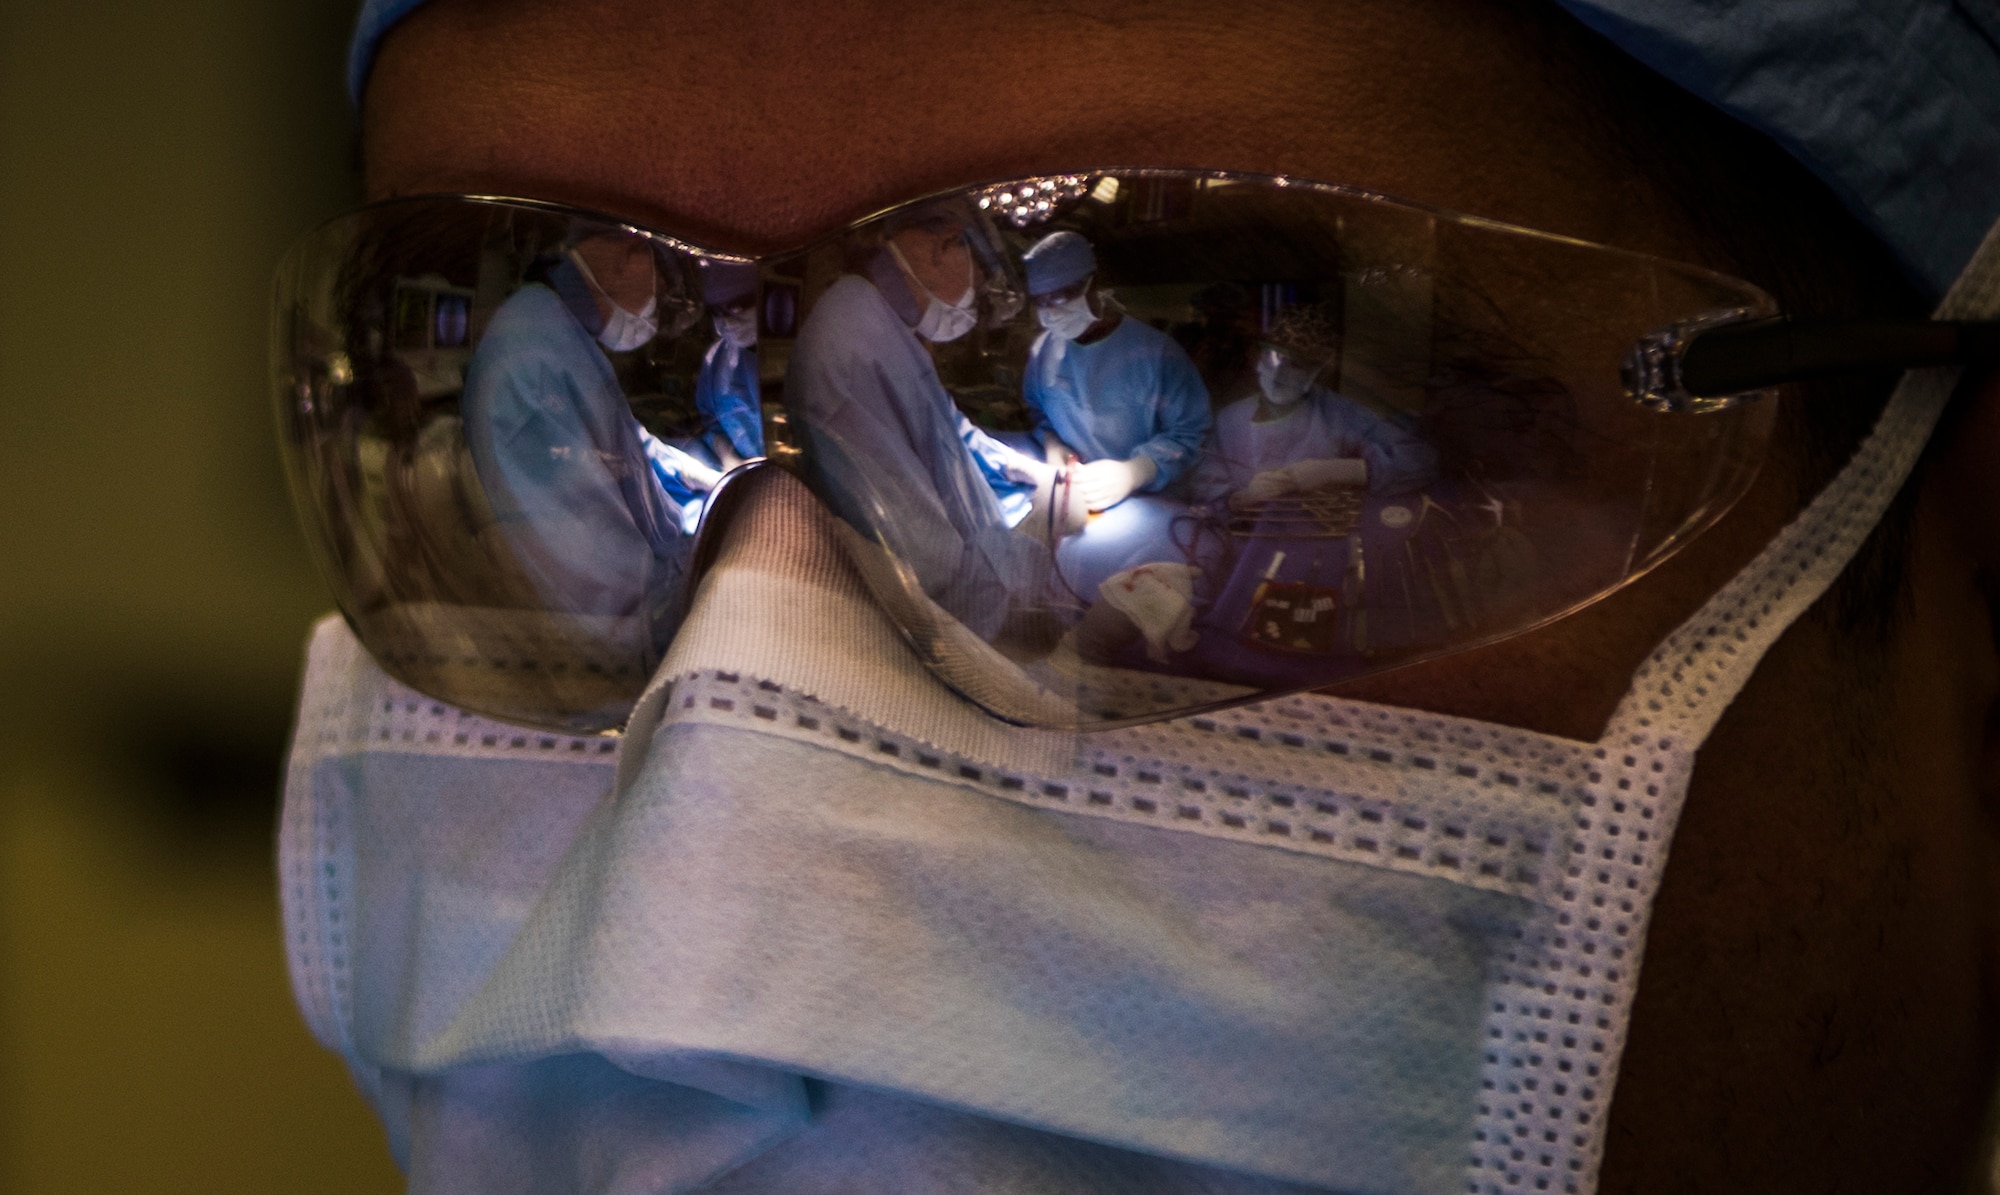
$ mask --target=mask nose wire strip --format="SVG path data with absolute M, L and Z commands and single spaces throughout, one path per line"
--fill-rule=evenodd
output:
M 1958 368 L 1935 368 L 1905 372 L 1874 430 L 1834 481 L 1738 575 L 1664 641 L 1634 676 L 1633 685 L 1613 717 L 1604 742 L 1620 742 L 1630 735 L 1701 741 L 1783 631 L 1827 590 L 1877 524 L 1915 465 L 1959 378 Z M 1936 319 L 1985 319 L 2000 314 L 2000 223 L 1995 224 L 1936 310 Z M 1833 508 L 1848 503 L 1844 515 Z

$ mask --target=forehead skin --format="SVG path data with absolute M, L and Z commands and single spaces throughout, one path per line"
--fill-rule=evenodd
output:
M 610 211 L 720 248 L 757 252 L 795 245 L 902 199 L 972 181 L 1118 164 L 1230 168 L 1353 183 L 1418 201 L 1689 261 L 1717 263 L 1660 197 L 1624 169 L 1581 99 L 1560 87 L 1535 26 L 1512 7 L 1461 0 L 1003 3 L 711 0 L 432 0 L 387 37 L 364 102 L 364 160 L 369 196 L 467 190 L 558 200 Z M 1811 619 L 1783 637 L 1704 749 L 1657 913 L 1609 1135 L 1604 1191 L 1929 1190 L 1957 1166 L 1991 1076 L 1992 1038 L 1981 983 L 1987 907 L 1997 907 L 1975 775 L 1994 681 L 1985 611 L 1969 553 L 1930 494 L 1920 513 L 1909 628 L 1862 685 L 1848 644 Z M 1719 526 L 1638 584 L 1547 629 L 1347 688 L 1350 695 L 1594 740 L 1643 656 L 1758 550 L 1797 509 L 1790 481 L 1771 470 Z
M 868 2 L 620 3 L 538 4 L 502 0 L 426 6 L 390 38 L 368 89 L 366 157 L 371 188 L 382 194 L 477 183 L 523 187 L 714 238 L 717 248 L 777 249 L 916 194 L 991 177 L 1113 164 L 1244 168 L 1366 184 L 1409 199 L 1461 205 L 1480 214 L 1641 249 L 1686 250 L 1686 241 L 1663 235 L 1644 195 L 1594 196 L 1564 181 L 1602 173 L 1598 149 L 1577 136 L 1579 112 L 1532 82 L 1538 50 L 1494 10 L 1462 4 L 1232 2 L 1223 21 L 1214 4 L 1179 1 L 1093 4 Z

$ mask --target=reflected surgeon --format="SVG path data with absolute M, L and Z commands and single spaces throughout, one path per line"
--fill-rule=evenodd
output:
M 652 436 L 634 419 L 606 353 L 639 348 L 656 334 L 657 267 L 649 241 L 628 234 L 585 234 L 577 236 L 544 281 L 525 284 L 497 308 L 468 366 L 463 401 L 467 444 L 504 548 L 547 608 L 574 614 L 640 615 L 675 591 L 685 563 L 684 523 L 692 518 L 700 493 L 715 484 L 716 471 Z
M 1361 488 L 1371 495 L 1390 495 L 1418 489 L 1437 479 L 1437 453 L 1427 442 L 1357 400 L 1336 392 L 1317 381 L 1338 351 L 1338 336 L 1326 314 L 1314 307 L 1296 307 L 1282 314 L 1258 350 L 1256 365 L 1259 393 L 1226 406 L 1216 417 L 1212 449 L 1195 474 L 1194 489 L 1197 501 L 1212 503 L 1226 498 L 1231 507 L 1240 509 L 1286 495 L 1339 485 Z
M 724 472 L 764 454 L 757 350 L 757 269 L 750 264 L 710 260 L 702 262 L 702 295 L 711 313 L 717 338 L 706 353 L 695 383 L 695 403 L 703 419 L 702 440 Z
M 1054 470 L 975 428 L 946 392 L 926 344 L 954 341 L 977 325 L 977 270 L 964 223 L 950 211 L 928 208 L 894 221 L 880 247 L 820 296 L 800 331 L 787 376 L 787 402 L 795 404 L 813 464 L 848 522 L 914 570 L 927 596 L 978 633 L 992 635 L 1006 619 L 1016 595 L 1038 589 L 1045 555 L 1039 543 L 1012 529 L 1028 512 L 1004 510 L 994 479 L 1046 490 Z
M 1119 311 L 1097 287 L 1095 254 L 1087 239 L 1065 230 L 1041 239 L 1024 257 L 1028 288 L 1043 332 L 1032 347 L 1024 379 L 1024 398 L 1037 414 L 1036 433 L 1052 466 L 1080 462 L 1071 479 L 1090 511 L 1107 510 L 1135 492 L 1158 492 L 1180 477 L 1195 460 L 1211 422 L 1208 392 L 1185 351 L 1168 335 Z

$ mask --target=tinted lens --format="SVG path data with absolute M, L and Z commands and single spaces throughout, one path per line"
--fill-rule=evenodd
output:
M 700 260 L 675 243 L 610 222 L 527 205 L 428 200 L 379 205 L 321 229 L 293 252 L 280 275 L 275 334 L 281 429 L 297 501 L 341 609 L 382 665 L 412 686 L 482 713 L 542 726 L 589 731 L 619 724 L 677 626 L 691 539 L 705 495 L 726 462 L 762 453 L 754 335 L 719 338 L 704 292 L 737 302 L 756 291 L 752 267 Z
M 1253 694 L 1322 686 L 1522 632 L 1614 591 L 1711 523 L 1748 487 L 1769 436 L 1774 404 L 1759 401 L 1704 415 L 1660 416 L 1626 398 L 1618 363 L 1639 336 L 1699 313 L 1772 310 L 1761 292 L 1701 270 L 1329 188 L 1223 176 L 1129 173 L 1017 184 L 901 211 L 771 268 L 800 288 L 803 314 L 782 391 L 813 484 L 856 533 L 850 544 L 863 575 L 939 674 L 994 713 L 1020 722 L 1094 724 L 1149 718 Z M 969 254 L 977 275 L 977 321 L 968 329 L 939 309 Z M 1052 321 L 1039 301 L 1089 277 L 1092 321 Z
M 1618 362 L 1642 334 L 1712 312 L 1773 310 L 1755 289 L 1691 268 L 1333 189 L 1223 176 L 1133 172 L 1002 186 L 901 208 L 805 251 L 746 265 L 606 220 L 516 201 L 416 200 L 379 205 L 325 227 L 293 253 L 280 278 L 276 336 L 280 414 L 298 500 L 343 611 L 384 667 L 426 693 L 509 720 L 572 729 L 616 726 L 650 675 L 680 620 L 693 536 L 719 472 L 765 451 L 797 467 L 832 510 L 856 569 L 926 661 L 957 690 L 1010 721 L 1085 726 L 1162 716 L 1251 695 L 1334 683 L 1521 632 L 1616 590 L 1715 520 L 1748 487 L 1770 431 L 1770 402 L 1693 415 L 1649 412 L 1624 396 Z

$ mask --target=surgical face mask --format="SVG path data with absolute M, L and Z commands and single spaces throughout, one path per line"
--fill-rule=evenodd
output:
M 926 299 L 926 306 L 915 329 L 916 335 L 934 343 L 944 343 L 956 340 L 970 331 L 977 324 L 976 287 L 969 282 L 963 296 L 954 303 L 946 303 L 928 289 L 912 269 L 900 249 L 892 239 L 887 246 L 912 286 Z
M 746 307 L 741 309 L 716 313 L 714 320 L 714 326 L 717 336 L 739 350 L 754 347 L 757 342 L 757 315 L 754 308 Z
M 969 289 L 965 298 L 956 304 L 945 304 L 934 296 L 930 297 L 927 307 L 916 329 L 918 335 L 937 344 L 953 341 L 965 335 L 976 325 L 977 317 L 974 297 Z
M 599 283 L 580 252 L 572 250 L 569 256 L 592 289 L 611 308 L 603 327 L 597 332 L 597 340 L 611 352 L 628 352 L 643 345 L 658 335 L 657 297 L 650 294 L 639 311 L 633 311 L 617 303 Z
M 1300 365 L 1289 354 L 1267 347 L 1258 353 L 1256 364 L 1256 374 L 1261 392 L 1271 404 L 1282 407 L 1290 406 L 1301 400 L 1310 390 L 1319 370 Z
M 1070 298 L 1045 305 L 1037 305 L 1036 315 L 1040 326 L 1057 338 L 1063 340 L 1075 340 L 1084 334 L 1096 321 L 1097 317 L 1091 308 L 1087 291 Z
M 598 340 L 608 349 L 614 352 L 625 352 L 638 348 L 654 338 L 658 333 L 657 299 L 650 296 L 636 313 L 613 302 L 609 303 L 612 309 L 603 329 L 598 333 Z

